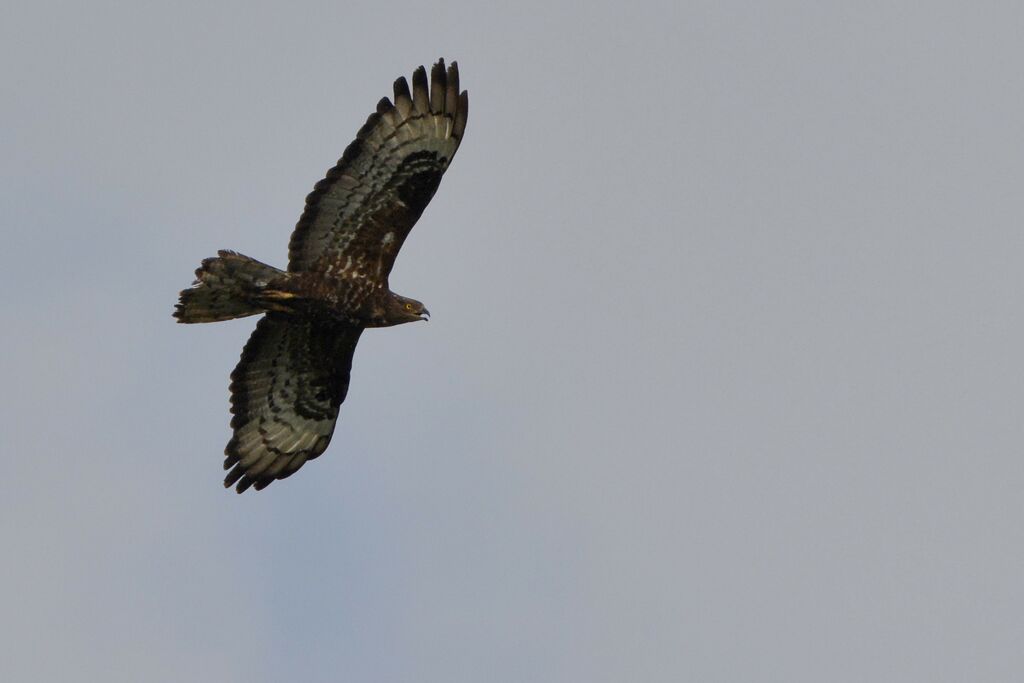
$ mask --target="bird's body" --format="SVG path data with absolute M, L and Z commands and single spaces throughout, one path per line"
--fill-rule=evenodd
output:
M 290 239 L 288 269 L 284 271 L 228 250 L 202 262 L 194 287 L 182 292 L 174 315 L 182 323 L 211 322 L 265 313 L 246 346 L 231 379 L 233 436 L 225 451 L 226 486 L 236 485 L 239 493 L 252 486 L 258 490 L 290 475 L 326 449 L 334 430 L 340 406 L 347 393 L 353 351 L 364 328 L 385 327 L 426 319 L 429 314 L 421 302 L 392 293 L 387 278 L 404 240 L 433 195 L 463 136 L 468 112 L 468 93 L 458 91 L 458 69 L 455 62 L 446 70 L 442 59 L 432 69 L 429 87 L 423 66 L 414 71 L 412 91 L 403 77 L 394 82 L 394 103 L 383 98 L 338 163 L 307 197 L 306 208 Z
M 425 319 L 426 311 L 420 303 L 396 294 L 380 283 L 357 276 L 334 275 L 317 272 L 282 273 L 267 282 L 265 287 L 254 297 L 254 301 L 266 311 L 274 311 L 295 316 L 307 316 L 320 319 L 331 319 L 341 323 L 364 327 L 385 327 Z M 413 308 L 405 309 L 405 303 L 411 304 Z

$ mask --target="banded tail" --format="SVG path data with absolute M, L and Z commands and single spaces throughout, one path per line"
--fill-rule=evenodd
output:
M 196 280 L 191 288 L 182 291 L 173 315 L 181 323 L 193 323 L 214 322 L 260 314 L 267 308 L 259 302 L 260 295 L 270 281 L 286 275 L 283 271 L 246 256 L 231 251 L 220 250 L 217 257 L 205 258 L 196 272 Z

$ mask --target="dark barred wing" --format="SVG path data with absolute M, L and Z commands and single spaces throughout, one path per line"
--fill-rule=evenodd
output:
M 241 359 L 231 376 L 231 404 L 233 436 L 225 450 L 226 488 L 236 483 L 239 494 L 251 486 L 258 490 L 297 471 L 306 461 L 317 457 L 326 449 L 334 430 L 340 406 L 347 394 L 352 359 L 362 328 L 308 320 L 270 313 L 260 321 L 243 350 Z
M 441 59 L 432 68 L 429 87 L 426 72 L 422 65 L 413 73 L 412 92 L 404 76 L 394 83 L 394 103 L 384 97 L 338 162 L 306 199 L 306 207 L 290 239 L 288 271 L 318 271 L 341 275 L 356 274 L 374 280 L 385 282 L 399 249 L 436 190 L 463 137 L 468 113 L 468 93 L 459 91 L 458 66 L 453 62 L 447 71 Z

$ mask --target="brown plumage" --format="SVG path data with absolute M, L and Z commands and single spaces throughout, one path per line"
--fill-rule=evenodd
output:
M 241 493 L 250 487 L 260 490 L 276 480 L 286 478 L 326 449 L 347 391 L 354 349 L 364 328 L 389 326 L 426 319 L 428 313 L 422 303 L 390 292 L 387 279 L 403 242 L 434 194 L 463 137 L 468 113 L 468 93 L 459 91 L 458 65 L 440 60 L 432 68 L 429 81 L 424 66 L 414 71 L 411 90 L 404 76 L 394 82 L 394 101 L 382 99 L 337 163 L 313 189 L 289 242 L 289 265 L 286 272 L 229 250 L 201 262 L 193 288 L 182 291 L 174 315 L 182 323 L 211 322 L 265 313 L 250 338 L 231 377 L 232 437 L 225 450 L 226 485 Z

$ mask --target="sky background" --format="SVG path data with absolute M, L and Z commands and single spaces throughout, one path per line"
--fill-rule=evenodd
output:
M 421 3 L 15 3 L 0 9 L 0 192 L 4 320 L 0 343 L 0 542 L 0 679 L 7 681 L 831 681 L 1020 681 L 1024 675 L 1024 318 L 1021 311 L 1024 250 L 1024 7 L 1018 3 L 783 2 Z M 395 78 L 441 56 L 457 60 L 472 103 L 466 141 L 398 260 L 392 288 L 427 303 L 432 322 L 365 333 L 356 354 L 351 390 L 330 450 L 286 482 L 240 497 L 221 488 L 230 374 L 255 319 L 201 326 L 174 325 L 171 308 L 202 258 L 228 247 L 281 267 L 305 195 L 338 157 Z

